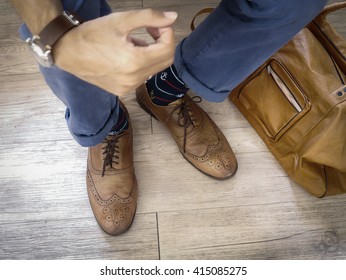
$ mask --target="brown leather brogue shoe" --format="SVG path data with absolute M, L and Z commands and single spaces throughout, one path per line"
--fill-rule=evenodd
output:
M 137 100 L 140 106 L 147 112 L 162 123 L 171 134 L 173 138 L 176 142 L 183 156 L 194 166 L 202 172 L 216 179 L 227 179 L 233 176 L 237 170 L 237 161 L 233 152 L 226 138 L 217 126 L 204 110 L 203 110 L 196 104 L 202 101 L 200 97 L 196 96 L 191 99 L 188 95 L 171 103 L 167 106 L 157 106 L 151 100 L 147 91 L 146 85 L 143 85 L 136 90 Z
M 109 234 L 114 235 L 118 235 L 126 231 L 132 223 L 135 214 L 137 202 L 137 182 L 134 169 L 133 158 L 133 137 L 131 124 L 129 124 L 129 128 L 125 131 L 113 136 L 107 136 L 103 142 L 93 147 L 89 148 L 87 168 L 87 189 L 90 203 L 96 219 L 102 229 Z M 129 121 L 130 120 L 126 108 L 122 105 L 123 108 L 126 113 Z

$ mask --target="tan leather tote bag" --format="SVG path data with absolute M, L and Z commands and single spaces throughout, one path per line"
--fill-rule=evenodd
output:
M 230 93 L 230 98 L 250 123 L 291 178 L 311 194 L 317 197 L 346 193 L 346 42 L 326 20 L 326 16 L 330 13 L 346 6 L 346 1 L 328 6 L 305 28 L 286 45 L 276 53 L 236 88 Z

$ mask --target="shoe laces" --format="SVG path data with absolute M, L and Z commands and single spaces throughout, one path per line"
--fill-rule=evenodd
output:
M 110 166 L 112 169 L 114 164 L 119 164 L 119 159 L 120 159 L 118 154 L 120 153 L 119 146 L 117 145 L 119 141 L 121 134 L 118 135 L 106 137 L 103 142 L 105 145 L 101 149 L 103 150 L 102 155 L 104 155 L 104 159 L 102 173 L 102 177 L 104 176 L 105 172 L 107 166 Z
M 198 96 L 194 96 L 194 97 L 190 99 L 184 100 L 172 110 L 171 114 L 172 114 L 177 111 L 178 111 L 178 125 L 184 128 L 184 141 L 183 150 L 184 154 L 186 151 L 187 133 L 187 129 L 192 125 L 194 128 L 196 125 L 195 123 L 197 119 L 193 116 L 193 115 L 192 111 L 190 107 L 191 104 L 194 103 L 196 104 L 201 102 L 202 98 Z

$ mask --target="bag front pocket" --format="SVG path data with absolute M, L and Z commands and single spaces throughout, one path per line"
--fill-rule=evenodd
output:
M 288 71 L 282 63 L 275 59 L 272 59 L 239 91 L 238 96 L 239 101 L 242 105 L 255 120 L 270 140 L 275 141 L 279 139 L 291 125 L 301 118 L 310 108 L 310 103 L 306 96 L 299 86 L 294 77 Z

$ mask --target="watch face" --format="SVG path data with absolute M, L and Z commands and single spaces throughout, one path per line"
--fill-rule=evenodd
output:
M 54 65 L 54 61 L 52 56 L 51 49 L 44 46 L 42 44 L 37 36 L 35 36 L 31 39 L 28 39 L 27 42 L 37 62 L 41 65 L 45 67 L 50 67 Z

